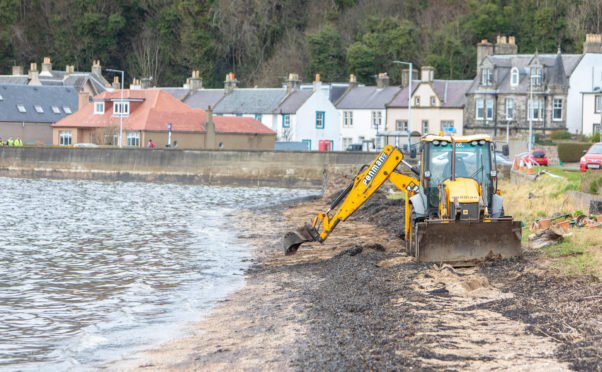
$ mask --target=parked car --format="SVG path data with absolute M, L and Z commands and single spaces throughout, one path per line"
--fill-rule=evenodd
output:
M 584 172 L 588 170 L 602 170 L 602 141 L 594 144 L 586 151 L 584 155 L 580 160 L 580 171 Z
M 349 144 L 347 148 L 346 147 L 346 151 L 363 151 L 364 149 L 364 148 L 363 144 Z
M 538 164 L 547 166 L 548 164 L 548 159 L 545 151 L 540 149 L 533 149 L 535 150 L 531 150 L 531 153 L 523 156 L 522 159 L 525 163 L 529 160 Z

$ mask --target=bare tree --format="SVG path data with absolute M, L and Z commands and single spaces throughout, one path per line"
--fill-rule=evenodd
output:
M 145 29 L 133 42 L 133 46 L 135 59 L 140 69 L 141 77 L 153 77 L 154 82 L 157 83 L 160 79 L 160 75 L 162 64 L 160 52 L 160 37 L 149 29 Z

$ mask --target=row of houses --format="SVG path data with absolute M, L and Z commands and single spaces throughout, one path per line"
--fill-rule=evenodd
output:
M 182 87 L 150 87 L 150 79 L 135 80 L 128 89 L 121 90 L 116 76 L 111 85 L 102 75 L 99 61 L 95 61 L 90 72 L 80 73 L 67 65 L 65 71 L 53 71 L 49 59 L 45 59 L 40 74 L 33 63 L 27 76 L 16 66 L 12 75 L 0 76 L 0 113 L 0 137 L 19 136 L 28 141 L 66 145 L 83 142 L 102 144 L 118 144 L 120 132 L 122 146 L 143 146 L 151 137 L 158 146 L 177 146 L 181 148 L 274 148 L 274 142 L 302 144 L 301 149 L 342 151 L 352 144 L 360 144 L 367 149 L 379 149 L 390 143 L 398 144 L 411 133 L 418 134 L 445 132 L 458 134 L 480 132 L 496 135 L 509 131 L 516 132 L 525 131 L 531 125 L 535 131 L 543 132 L 565 128 L 574 133 L 590 134 L 600 129 L 602 98 L 602 41 L 599 34 L 588 34 L 581 54 L 519 54 L 514 38 L 501 36 L 493 43 L 484 40 L 477 45 L 477 76 L 471 80 L 438 80 L 432 67 L 423 66 L 419 73 L 403 70 L 401 86 L 390 86 L 388 74 L 377 75 L 373 86 L 359 85 L 352 74 L 347 82 L 321 82 L 318 74 L 312 83 L 302 83 L 297 74 L 290 74 L 280 88 L 240 88 L 235 74 L 227 74 L 223 89 L 205 89 L 198 71 L 194 71 Z

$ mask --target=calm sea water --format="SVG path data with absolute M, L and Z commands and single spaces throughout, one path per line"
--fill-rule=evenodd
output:
M 252 252 L 230 227 L 236 209 L 276 204 L 284 200 L 314 193 L 309 191 L 268 188 L 239 188 L 61 180 L 37 180 L 0 178 L 0 204 L 2 219 L 0 226 L 0 370 L 47 371 L 86 370 L 180 335 L 189 321 L 196 320 L 220 299 L 244 283 L 243 275 Z

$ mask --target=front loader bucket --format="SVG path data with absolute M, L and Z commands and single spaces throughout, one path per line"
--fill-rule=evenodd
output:
M 312 235 L 313 228 L 307 224 L 300 228 L 295 231 L 289 231 L 284 235 L 282 244 L 285 255 L 291 255 L 296 253 L 298 248 L 302 243 L 316 240 L 314 237 L 315 233 Z
M 445 223 L 439 221 L 429 222 L 420 222 L 416 224 L 416 232 L 415 236 L 417 247 L 415 254 L 419 262 L 445 262 L 456 266 L 473 265 L 481 261 L 499 258 L 507 258 L 521 256 L 521 221 L 514 221 L 510 218 L 503 218 L 487 222 L 460 222 L 460 221 Z

